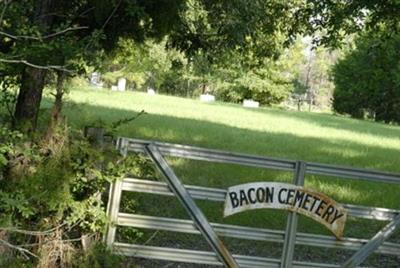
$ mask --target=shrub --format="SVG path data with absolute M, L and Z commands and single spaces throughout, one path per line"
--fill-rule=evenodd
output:
M 5 127 L 0 128 L 0 216 L 0 238 L 7 243 L 0 243 L 0 252 L 7 251 L 1 263 L 27 258 L 24 265 L 36 264 L 40 267 L 46 267 L 71 266 L 75 258 L 79 255 L 80 241 L 81 237 L 85 235 L 100 238 L 108 221 L 105 211 L 105 196 L 102 195 L 110 183 L 121 178 L 127 174 L 133 174 L 139 177 L 150 177 L 154 172 L 147 160 L 137 155 L 132 155 L 124 158 L 114 150 L 109 148 L 100 149 L 92 147 L 86 139 L 79 133 L 71 133 L 65 126 L 57 130 L 57 134 L 53 137 L 57 142 L 50 142 L 46 140 L 28 141 L 20 134 Z M 101 254 L 93 254 L 88 260 L 89 267 L 96 267 L 94 263 L 99 262 L 100 267 L 113 267 L 114 257 L 109 260 L 105 260 L 106 256 Z M 110 263 L 111 266 L 101 266 L 101 263 Z M 29 245 L 15 247 L 9 245 Z M 139 233 L 135 232 L 127 235 L 136 235 Z M 92 259 L 97 257 L 102 257 L 96 261 Z M 96 252 L 101 251 L 100 245 Z

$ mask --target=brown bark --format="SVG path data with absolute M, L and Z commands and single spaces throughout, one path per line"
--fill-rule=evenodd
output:
M 38 69 L 30 67 L 26 67 L 22 76 L 22 80 L 20 89 L 16 105 L 14 116 L 14 128 L 18 129 L 25 133 L 29 133 L 35 130 L 42 96 L 43 89 L 45 84 L 46 70 Z
M 18 96 L 14 116 L 14 128 L 18 129 L 25 133 L 29 133 L 35 130 L 42 96 L 43 89 L 45 85 L 45 78 L 48 70 L 34 68 L 29 66 L 28 66 L 23 70 L 19 95 Z M 37 0 L 34 14 L 32 18 L 32 24 L 38 25 L 44 33 L 50 29 L 54 20 L 54 16 L 50 15 L 56 4 L 57 0 Z

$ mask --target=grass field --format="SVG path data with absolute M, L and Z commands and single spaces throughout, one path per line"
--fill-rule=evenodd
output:
M 76 128 L 82 128 L 86 125 L 107 124 L 132 116 L 143 110 L 147 113 L 134 121 L 119 128 L 116 134 L 123 136 L 184 144 L 273 157 L 310 161 L 381 170 L 400 173 L 400 127 L 346 118 L 328 114 L 288 111 L 272 108 L 246 109 L 238 105 L 222 103 L 202 103 L 197 100 L 158 95 L 153 96 L 142 93 L 124 92 L 115 92 L 93 89 L 74 89 L 68 96 L 64 110 L 71 125 Z M 170 163 L 184 183 L 223 188 L 240 183 L 266 180 L 291 182 L 293 176 L 287 172 L 273 171 L 222 164 L 216 164 L 169 158 Z M 306 186 L 319 190 L 341 202 L 399 209 L 400 186 L 363 182 L 307 175 Z M 278 229 L 285 229 L 286 211 L 252 211 L 222 219 L 222 205 L 211 202 L 199 202 L 208 218 L 215 221 Z M 186 217 L 184 210 L 174 200 L 154 201 L 142 203 L 138 211 L 147 210 L 149 214 L 176 215 Z M 350 219 L 345 230 L 345 236 L 370 237 L 381 227 L 387 223 L 374 221 Z M 305 217 L 300 217 L 299 229 L 303 231 L 327 234 L 326 230 Z M 393 239 L 399 240 L 398 233 Z M 146 197 L 139 197 L 139 201 Z

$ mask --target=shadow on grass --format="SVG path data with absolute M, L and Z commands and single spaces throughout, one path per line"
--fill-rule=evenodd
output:
M 299 136 L 289 133 L 276 133 L 245 129 L 207 121 L 152 114 L 145 114 L 136 120 L 119 128 L 117 134 L 123 136 L 156 140 L 168 142 L 185 144 L 245 153 L 299 160 L 312 161 L 331 164 L 336 164 L 364 168 L 377 169 L 395 172 L 400 172 L 399 150 L 371 144 L 361 144 L 356 141 L 352 142 L 347 139 L 307 137 Z M 138 111 L 118 109 L 111 109 L 106 107 L 69 103 L 66 107 L 65 111 L 68 121 L 73 127 L 82 129 L 85 125 L 100 124 L 112 125 L 110 124 L 121 119 L 134 116 Z M 304 119 L 312 114 L 293 113 L 290 116 Z M 338 119 L 333 119 L 327 125 L 333 126 Z M 384 136 L 386 132 L 382 133 L 376 131 L 376 135 Z M 350 122 L 345 128 L 351 128 Z M 395 135 L 394 129 L 390 135 Z
M 309 161 L 397 172 L 400 172 L 399 150 L 372 145 L 367 145 L 340 139 L 329 139 L 310 137 L 302 137 L 287 133 L 275 133 L 244 129 L 213 122 L 150 114 L 145 114 L 129 124 L 119 127 L 117 135 L 122 136 L 154 140 L 205 147 L 272 157 Z M 307 175 L 310 186 L 323 189 L 343 202 L 356 202 L 362 204 L 399 208 L 397 197 L 400 187 L 369 182 L 360 182 L 349 180 L 339 180 Z M 195 182 L 224 187 L 232 185 L 228 182 L 236 183 L 264 179 L 269 177 L 284 181 L 291 181 L 291 175 L 263 171 L 259 169 L 251 169 L 230 165 L 226 166 L 219 164 L 202 164 L 197 161 L 178 160 L 172 163 L 183 176 L 187 182 Z M 98 106 L 69 103 L 64 110 L 69 122 L 73 127 L 82 129 L 86 125 L 90 125 L 97 121 L 108 125 L 123 118 L 131 117 L 137 113 L 129 110 L 113 109 L 102 106 Z M 340 119 L 332 119 L 332 123 Z M 289 115 L 298 116 L 294 113 Z M 303 114 L 308 116 L 312 114 Z
M 260 114 L 266 114 L 270 115 L 272 114 L 277 117 L 286 118 L 292 118 L 320 126 L 326 128 L 346 130 L 355 133 L 360 134 L 373 135 L 382 138 L 400 138 L 400 133 L 399 129 L 395 129 L 395 126 L 370 121 L 353 119 L 343 116 L 327 114 L 323 114 L 308 112 L 289 111 L 276 109 L 260 109 L 256 110 L 251 110 L 252 112 Z M 376 129 L 376 124 L 380 124 L 380 129 Z M 367 128 L 370 126 L 372 128 Z

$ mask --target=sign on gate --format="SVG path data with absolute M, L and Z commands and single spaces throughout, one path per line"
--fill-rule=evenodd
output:
M 238 185 L 229 188 L 226 197 L 225 202 L 224 217 L 237 213 L 248 210 L 264 208 L 283 209 L 302 214 L 311 218 L 319 222 L 324 225 L 339 239 L 343 236 L 343 232 L 347 216 L 347 212 L 342 206 L 332 199 L 325 195 L 310 189 L 286 183 L 268 182 L 257 182 Z
M 303 267 L 358 267 L 372 252 L 400 257 L 400 243 L 386 241 L 400 226 L 400 210 L 362 206 L 355 204 L 340 204 L 323 194 L 304 187 L 307 174 L 332 176 L 345 179 L 349 178 L 384 183 L 400 184 L 400 174 L 394 174 L 378 171 L 350 168 L 309 162 L 269 158 L 182 145 L 121 138 L 117 142 L 118 149 L 125 155 L 129 152 L 145 153 L 154 163 L 159 172 L 162 181 L 133 178 L 126 178 L 114 182 L 111 186 L 107 211 L 113 224 L 109 225 L 105 240 L 107 245 L 111 246 L 120 254 L 133 257 L 208 265 L 223 265 L 228 268 Z M 274 182 L 258 182 L 238 185 L 225 189 L 183 184 L 172 168 L 166 161 L 165 156 L 182 157 L 187 159 L 232 164 L 293 172 L 293 184 Z M 262 208 L 285 209 L 288 213 L 285 230 L 259 228 L 214 222 L 209 222 L 195 200 L 205 200 L 215 202 L 225 202 L 225 217 L 245 210 Z M 116 240 L 116 229 L 124 226 L 197 235 L 201 235 L 210 246 L 212 251 L 132 244 Z M 185 219 L 128 213 L 120 211 L 121 194 L 125 191 L 176 197 L 187 212 L 191 219 Z M 282 243 L 282 254 L 280 259 L 269 256 L 256 256 L 232 254 L 221 237 L 278 243 Z M 351 257 L 341 264 L 333 263 L 323 263 L 294 259 L 295 246 L 310 246 L 355 251 Z M 347 217 L 384 221 L 391 221 L 370 239 L 351 237 L 342 237 Z M 297 231 L 298 213 L 312 218 L 329 228 L 339 240 L 329 235 L 314 234 Z

